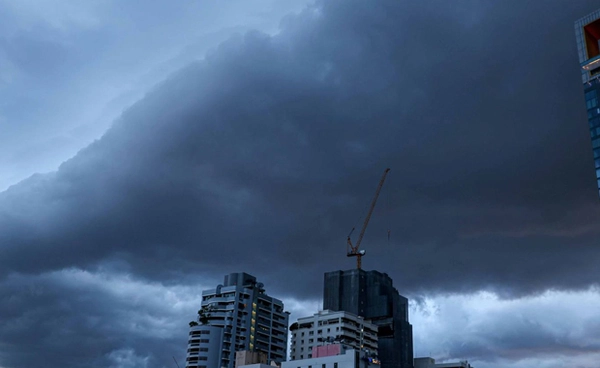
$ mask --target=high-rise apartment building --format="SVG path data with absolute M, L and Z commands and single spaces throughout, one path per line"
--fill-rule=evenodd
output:
M 579 59 L 581 68 L 583 85 L 589 126 L 592 143 L 593 154 L 598 188 L 600 193 L 600 108 L 599 104 L 600 94 L 600 9 L 575 22 L 575 29 Z
M 413 350 L 412 327 L 408 319 L 408 299 L 401 296 L 393 285 L 391 279 L 387 274 L 374 271 L 365 271 L 360 268 L 346 271 L 333 271 L 325 274 L 323 308 L 335 311 L 346 311 L 370 320 L 378 326 L 378 353 L 382 368 L 413 368 Z
M 378 327 L 368 320 L 345 311 L 333 311 L 325 310 L 308 317 L 299 318 L 298 321 L 290 326 L 290 330 L 292 335 L 291 342 L 290 360 L 296 360 L 313 358 L 313 348 L 334 342 L 338 342 L 357 350 L 365 350 L 371 352 L 376 355 L 378 347 L 377 342 L 377 335 Z
M 282 302 L 266 294 L 262 283 L 257 282 L 255 277 L 245 273 L 233 273 L 225 276 L 223 285 L 218 285 L 215 289 L 202 291 L 201 307 L 196 324 L 191 327 L 189 335 L 186 363 L 187 368 L 234 368 L 235 362 L 235 352 L 246 350 L 253 352 L 262 352 L 266 354 L 268 363 L 275 362 L 279 363 L 286 360 L 287 354 L 288 319 L 289 313 L 284 311 L 284 306 Z

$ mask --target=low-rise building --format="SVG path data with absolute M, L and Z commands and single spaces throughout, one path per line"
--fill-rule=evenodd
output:
M 429 357 L 423 357 L 419 358 L 414 358 L 414 368 L 474 368 L 466 360 L 464 361 L 444 363 L 436 363 L 434 358 Z
M 251 351 L 245 350 L 243 351 L 237 351 L 235 354 L 235 368 L 239 368 L 243 366 L 247 366 L 251 365 L 262 364 L 266 365 L 267 361 L 267 356 L 265 352 L 259 351 Z
M 287 361 L 282 363 L 281 368 L 376 368 L 380 365 L 375 352 L 370 352 L 363 350 L 357 350 L 347 345 L 339 344 L 328 344 L 330 345 L 318 346 L 313 349 L 313 353 L 315 357 L 311 358 Z

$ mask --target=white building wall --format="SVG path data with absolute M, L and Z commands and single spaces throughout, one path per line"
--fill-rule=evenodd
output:
M 316 346 L 323 345 L 325 340 L 329 339 L 333 340 L 342 336 L 345 344 L 357 349 L 366 349 L 377 353 L 377 326 L 369 321 L 350 313 L 343 311 L 333 311 L 325 310 L 308 317 L 298 319 L 298 327 L 293 330 L 291 344 L 290 359 L 295 360 L 312 358 L 312 349 Z
M 296 360 L 283 362 L 281 368 L 376 368 L 380 365 L 370 364 L 364 359 L 366 353 L 351 349 L 349 349 L 343 354 L 339 355 L 315 358 Z
M 220 367 L 221 361 L 221 356 L 220 352 L 222 349 L 223 329 L 215 326 L 201 325 L 199 326 L 195 326 L 190 329 L 188 343 L 186 362 L 186 367 L 196 367 L 201 368 L 216 367 Z

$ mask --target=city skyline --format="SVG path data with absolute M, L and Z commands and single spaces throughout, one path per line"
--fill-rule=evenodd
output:
M 437 362 L 467 360 L 477 368 L 595 366 L 600 358 L 598 265 L 600 261 L 600 202 L 574 22 L 598 10 L 597 1 L 566 2 L 558 0 L 524 2 L 472 1 L 248 0 L 180 2 L 134 0 L 68 3 L 0 0 L 0 307 L 0 368 L 34 367 L 42 355 L 47 367 L 174 367 L 173 356 L 183 367 L 189 327 L 202 301 L 202 291 L 222 282 L 221 275 L 243 271 L 255 276 L 291 311 L 290 322 L 322 310 L 323 273 L 354 268 L 356 259 L 346 257 L 346 236 L 364 215 L 383 170 L 391 167 L 364 238 L 362 268 L 388 274 L 400 294 L 408 298 L 415 357 L 431 356 Z

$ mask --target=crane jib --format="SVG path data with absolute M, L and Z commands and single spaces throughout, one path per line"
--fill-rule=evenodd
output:
M 386 168 L 381 178 L 372 201 L 368 212 L 357 240 L 356 245 L 352 244 L 350 236 L 354 230 L 354 227 L 348 236 L 347 241 L 347 246 L 349 247 L 349 251 L 347 253 L 347 257 L 356 256 L 357 258 L 357 269 L 361 269 L 361 259 L 365 252 L 364 250 L 358 250 L 359 247 L 362 240 L 372 214 L 376 204 L 377 200 L 390 168 Z

